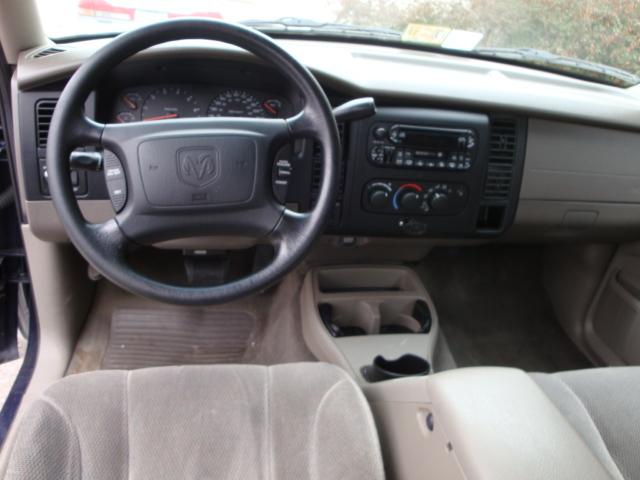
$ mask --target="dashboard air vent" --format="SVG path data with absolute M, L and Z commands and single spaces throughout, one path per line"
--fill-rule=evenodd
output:
M 66 51 L 66 49 L 59 47 L 49 47 L 39 51 L 32 56 L 32 58 L 39 58 L 48 56 L 52 55 Z
M 317 141 L 314 145 L 312 169 L 311 182 L 311 205 L 315 206 L 319 193 L 322 180 L 322 169 L 321 148 Z M 339 169 L 339 181 L 336 196 L 336 205 L 339 209 L 342 204 L 344 195 L 346 170 L 345 152 L 343 151 Z M 344 123 L 338 123 L 338 130 L 341 144 L 344 148 L 346 144 L 345 139 L 346 131 L 346 127 Z
M 510 196 L 516 158 L 516 122 L 511 119 L 496 119 L 491 123 L 490 143 L 490 147 L 487 176 L 485 182 L 483 196 L 484 200 L 508 200 Z
M 51 121 L 55 107 L 56 108 L 57 100 L 41 100 L 36 103 L 36 121 L 37 143 L 38 148 L 46 148 L 47 140 Z

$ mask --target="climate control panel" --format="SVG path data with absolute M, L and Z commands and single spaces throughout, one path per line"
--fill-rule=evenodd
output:
M 464 183 L 388 180 L 372 180 L 363 188 L 362 199 L 363 208 L 367 211 L 378 213 L 425 215 L 456 215 L 463 211 L 468 201 L 468 188 Z

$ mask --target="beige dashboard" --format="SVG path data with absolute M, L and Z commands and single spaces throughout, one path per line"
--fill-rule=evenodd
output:
M 457 110 L 514 114 L 527 117 L 526 148 L 518 203 L 515 219 L 505 238 L 515 241 L 537 239 L 559 240 L 580 238 L 621 240 L 636 237 L 640 231 L 640 92 L 636 87 L 626 90 L 519 67 L 440 54 L 366 45 L 299 40 L 278 40 L 281 44 L 312 70 L 324 87 L 346 98 L 373 95 L 379 105 L 433 107 Z M 19 126 L 18 92 L 35 90 L 65 79 L 107 39 L 62 45 L 63 52 L 38 58 L 33 57 L 46 46 L 21 53 L 13 80 L 14 125 Z M 136 58 L 168 58 L 179 55 L 258 63 L 254 57 L 237 48 L 211 42 L 184 41 L 165 44 L 138 54 Z M 61 241 L 66 237 L 49 200 L 27 201 L 23 197 L 22 207 L 35 234 L 45 240 Z M 100 220 L 112 214 L 108 200 L 80 200 L 81 207 L 91 220 Z M 21 146 L 17 144 L 18 162 L 24 161 Z

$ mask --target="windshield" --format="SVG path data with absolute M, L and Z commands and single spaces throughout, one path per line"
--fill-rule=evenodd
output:
M 628 86 L 640 83 L 640 2 L 636 0 L 433 0 L 98 0 L 37 0 L 46 32 L 51 38 L 116 33 L 163 19 L 190 16 L 198 16 L 242 22 L 266 32 L 301 35 L 341 37 L 428 46 L 529 65 L 620 86 Z

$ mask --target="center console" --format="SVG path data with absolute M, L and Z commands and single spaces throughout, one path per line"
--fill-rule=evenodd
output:
M 350 124 L 344 183 L 341 220 L 333 224 L 333 232 L 345 234 L 398 237 L 466 237 L 498 235 L 511 224 L 517 201 L 524 150 L 525 124 L 517 118 L 501 119 L 484 114 L 446 110 L 410 108 L 379 108 L 375 116 Z
M 333 266 L 318 268 L 307 273 L 302 292 L 302 326 L 305 342 L 314 355 L 320 360 L 339 365 L 346 370 L 362 385 L 376 383 L 407 376 L 424 376 L 430 374 L 434 351 L 439 331 L 438 316 L 433 302 L 414 271 L 402 266 Z
M 608 464 L 602 462 L 602 457 L 585 442 L 583 431 L 574 427 L 575 422 L 564 416 L 533 376 L 514 368 L 488 367 L 460 368 L 434 373 L 430 368 L 439 326 L 435 305 L 413 270 L 402 266 L 381 265 L 377 266 L 328 266 L 310 270 L 305 278 L 301 298 L 303 336 L 312 353 L 320 360 L 335 364 L 349 372 L 360 386 L 369 403 L 376 422 L 387 476 L 399 480 L 416 480 L 426 478 L 461 479 L 519 479 L 528 480 L 576 478 L 594 480 L 610 479 Z
M 373 412 L 379 433 L 386 471 L 389 478 L 400 480 L 418 480 L 426 478 L 454 480 L 489 479 L 547 480 L 556 479 L 606 480 L 613 478 L 608 467 L 581 436 L 585 433 L 576 429 L 549 398 L 530 375 L 514 368 L 476 367 L 451 370 L 420 378 L 416 377 L 365 385 L 363 389 Z

